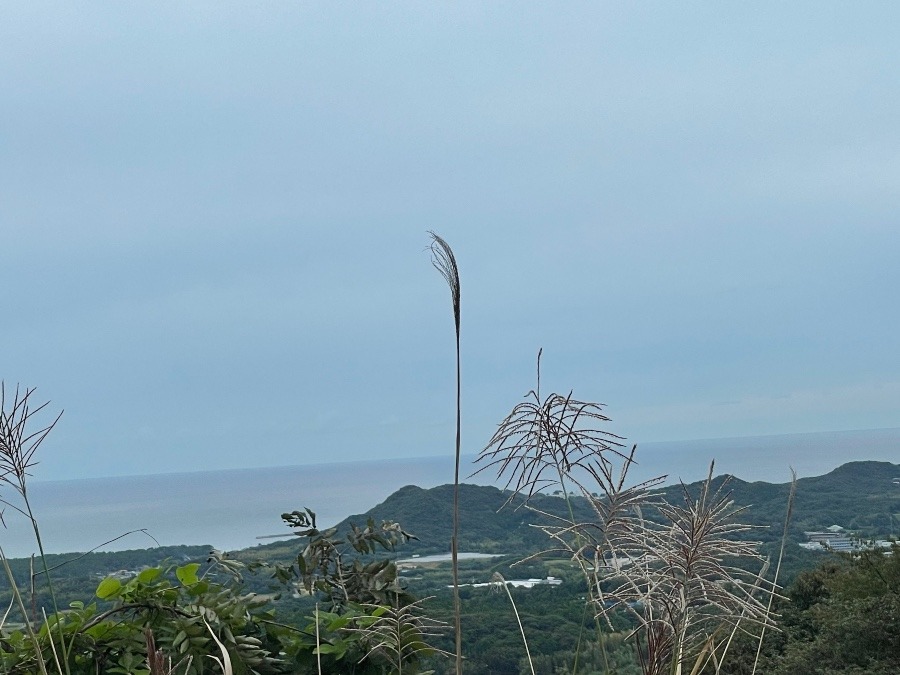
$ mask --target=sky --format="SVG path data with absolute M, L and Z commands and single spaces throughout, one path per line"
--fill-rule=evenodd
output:
M 542 387 L 605 404 L 611 431 L 639 443 L 809 432 L 900 427 L 900 312 L 900 86 L 899 4 L 884 3 L 482 3 L 6 3 L 0 10 L 0 376 L 8 386 L 36 387 L 34 399 L 66 412 L 40 451 L 37 480 L 426 456 L 453 453 L 455 379 L 453 320 L 449 289 L 430 263 L 428 230 L 438 232 L 454 249 L 462 278 L 463 452 L 478 452 L 505 414 L 534 386 L 536 354 L 542 347 Z

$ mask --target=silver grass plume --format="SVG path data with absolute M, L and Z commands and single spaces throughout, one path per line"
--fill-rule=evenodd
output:
M 451 542 L 452 570 L 454 597 L 454 620 L 456 655 L 456 675 L 462 674 L 461 611 L 459 591 L 458 568 L 459 499 L 459 479 L 461 444 L 461 379 L 460 356 L 460 282 L 457 264 L 452 250 L 445 240 L 433 232 L 429 232 L 432 239 L 430 247 L 433 265 L 442 275 L 450 288 L 455 322 L 456 346 L 456 377 L 457 381 L 456 402 L 456 431 L 453 511 L 453 532 Z

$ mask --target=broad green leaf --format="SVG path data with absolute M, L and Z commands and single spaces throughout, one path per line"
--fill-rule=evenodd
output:
M 196 597 L 205 593 L 209 590 L 210 583 L 206 580 L 200 580 L 191 586 L 188 590 L 189 595 Z
M 157 567 L 152 567 L 143 570 L 138 574 L 137 579 L 140 583 L 145 584 L 149 583 L 158 577 L 162 572 L 161 568 Z
M 314 650 L 314 653 L 325 654 L 343 654 L 346 650 L 346 645 L 335 645 L 324 643 Z
M 351 617 L 345 615 L 339 617 L 328 624 L 326 630 L 333 632 L 345 627 L 351 621 Z
M 121 581 L 115 578 L 105 578 L 98 586 L 96 593 L 97 597 L 104 599 L 108 599 L 116 595 L 122 587 Z
M 197 573 L 200 566 L 200 563 L 189 563 L 189 564 L 176 568 L 176 577 L 182 585 L 187 586 L 197 583 L 199 580 Z

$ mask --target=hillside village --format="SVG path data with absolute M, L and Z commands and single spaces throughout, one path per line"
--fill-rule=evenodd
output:
M 896 541 L 885 539 L 863 539 L 855 536 L 840 525 L 833 525 L 822 531 L 804 531 L 807 541 L 799 543 L 800 547 L 811 551 L 853 553 L 869 550 L 884 549 L 888 555 L 892 554 L 890 550 Z

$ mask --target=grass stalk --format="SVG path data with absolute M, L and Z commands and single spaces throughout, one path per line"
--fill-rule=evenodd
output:
M 27 486 L 29 471 L 36 463 L 34 456 L 39 447 L 61 418 L 62 412 L 46 427 L 33 432 L 28 429 L 33 417 L 45 408 L 49 401 L 31 409 L 30 400 L 35 390 L 26 388 L 23 392 L 17 387 L 8 408 L 5 384 L 0 381 L 0 482 L 7 484 L 19 494 L 23 508 L 10 503 L 6 498 L 0 498 L 0 503 L 7 504 L 28 519 L 33 531 L 53 608 L 66 674 L 70 672 L 65 638 L 60 621 L 60 613 L 54 587 L 49 572 L 39 526 L 29 500 Z M 23 616 L 28 622 L 28 614 L 23 612 Z M 48 632 L 52 644 L 52 629 Z
M 48 675 L 39 642 L 32 625 L 28 618 L 28 614 L 6 556 L 0 546 L 0 561 L 2 561 L 7 578 L 10 584 L 11 592 L 18 606 L 23 618 L 26 631 L 31 641 L 35 651 L 35 655 L 42 675 Z
M 318 675 L 322 675 L 321 654 L 319 650 L 321 643 L 319 620 L 319 603 L 317 602 L 315 606 L 316 645 L 316 649 L 317 669 Z
M 221 654 L 221 658 L 213 655 L 208 655 L 210 659 L 216 662 L 223 672 L 223 675 L 234 675 L 233 667 L 230 655 L 227 649 L 207 621 L 204 618 L 204 623 L 209 633 L 219 649 Z
M 54 662 L 56 666 L 58 672 L 63 672 L 58 653 L 55 644 L 51 638 L 50 643 L 51 652 L 54 658 Z M 43 618 L 45 624 L 49 623 L 45 610 L 42 606 L 41 610 Z M 54 616 L 57 623 L 59 623 L 60 617 L 58 613 Z
M 791 467 L 791 473 L 792 477 L 782 537 L 780 544 L 779 553 L 773 580 L 772 591 L 769 595 L 766 610 L 766 615 L 771 616 L 772 607 L 784 553 L 787 542 L 789 528 L 789 524 L 791 520 L 796 490 L 797 478 L 796 471 Z M 755 656 L 751 675 L 755 675 L 761 655 L 761 652 L 766 630 L 766 624 L 764 623 L 761 628 L 760 635 Z
M 514 600 L 508 585 L 505 579 L 499 572 L 494 572 L 494 581 L 503 587 L 508 597 L 512 607 L 519 627 L 526 653 L 529 665 L 532 675 L 535 675 L 535 672 L 527 639 L 525 634 L 523 625 Z
M 56 623 L 60 640 L 60 644 L 64 657 L 67 657 L 67 650 L 65 644 L 65 638 L 59 621 L 60 615 L 57 599 L 47 563 L 46 557 L 38 524 L 31 507 L 30 502 L 27 496 L 26 486 L 23 481 L 21 493 L 26 507 L 26 512 L 31 523 L 36 542 L 38 547 L 42 568 L 53 608 L 54 613 L 57 618 Z M 66 665 L 65 671 L 68 672 L 68 658 L 63 658 Z
M 456 423 L 453 510 L 453 531 L 451 539 L 451 548 L 456 659 L 456 674 L 461 675 L 462 671 L 461 618 L 461 604 L 459 590 L 458 543 L 459 527 L 459 482 L 461 447 L 461 369 L 460 346 L 460 282 L 457 264 L 452 250 L 446 241 L 433 232 L 429 232 L 432 238 L 431 249 L 433 266 L 442 274 L 450 289 L 455 322 L 456 372 Z

